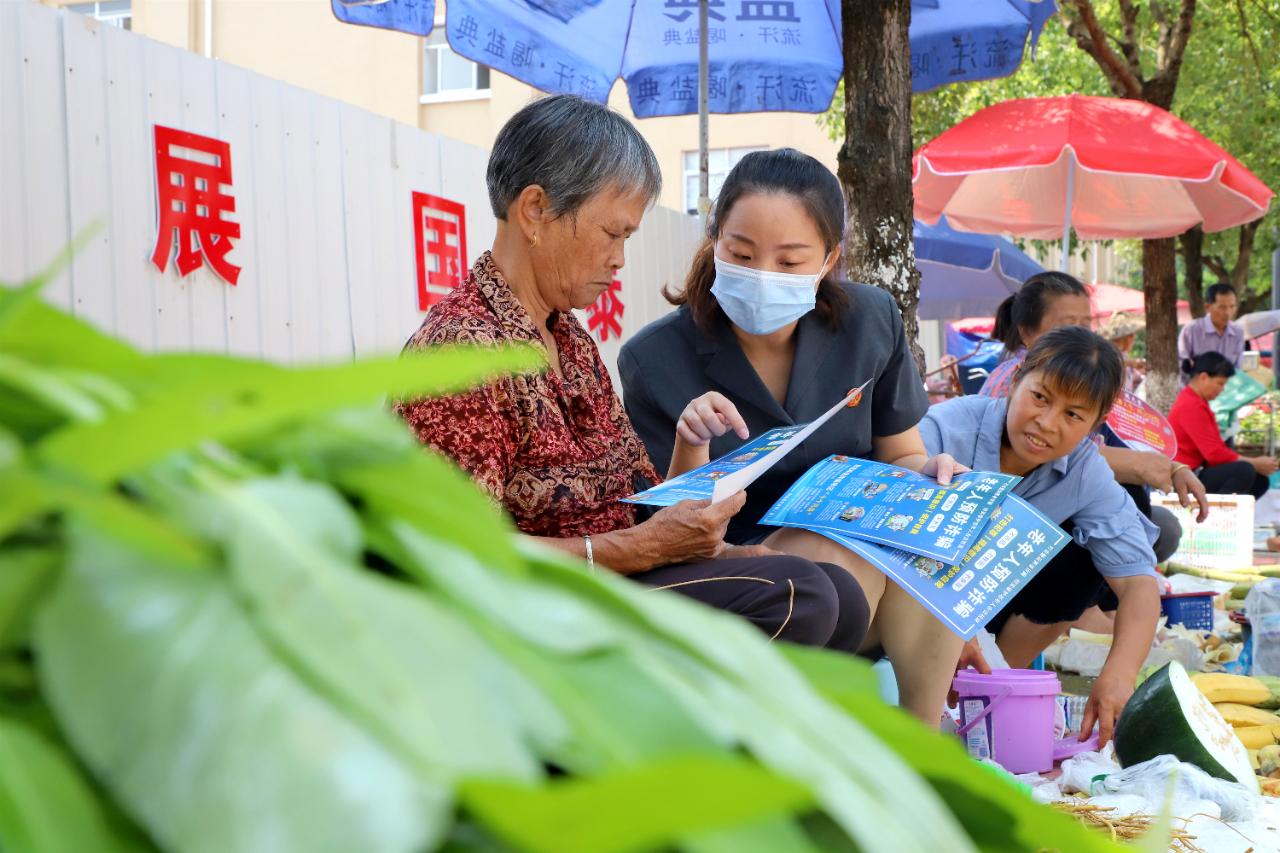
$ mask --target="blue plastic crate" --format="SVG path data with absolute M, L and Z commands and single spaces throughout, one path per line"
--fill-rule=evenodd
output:
M 1180 624 L 1192 630 L 1212 631 L 1214 622 L 1213 603 L 1216 594 L 1211 591 L 1201 593 L 1185 593 L 1162 596 L 1161 603 L 1162 612 L 1167 618 L 1169 624 Z

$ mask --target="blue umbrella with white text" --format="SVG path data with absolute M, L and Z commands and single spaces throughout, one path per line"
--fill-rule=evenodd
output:
M 693 114 L 703 116 L 701 147 L 705 153 L 706 115 L 774 111 L 819 113 L 827 110 L 843 72 L 840 1 L 832 0 L 449 0 L 445 27 L 452 51 L 548 92 L 570 93 L 604 103 L 619 76 L 626 80 L 631 108 L 639 118 Z M 912 91 L 926 91 L 952 83 L 1012 75 L 1056 6 L 1052 0 L 911 0 Z M 330 0 L 335 15 L 342 21 L 428 35 L 435 20 L 436 0 Z

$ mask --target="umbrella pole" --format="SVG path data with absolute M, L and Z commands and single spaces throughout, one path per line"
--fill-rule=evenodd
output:
M 1073 154 L 1069 148 L 1065 153 L 1067 170 L 1067 189 L 1061 254 L 1060 271 L 1067 272 L 1068 268 L 1071 224 L 1075 188 L 1074 173 L 1075 166 Z
M 710 209 L 709 188 L 709 76 L 708 31 L 709 0 L 699 0 L 698 8 L 699 26 L 698 89 L 699 123 L 699 187 L 698 210 L 700 224 L 705 232 L 707 217 Z

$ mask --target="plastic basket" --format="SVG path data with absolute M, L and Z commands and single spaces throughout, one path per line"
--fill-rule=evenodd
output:
M 1195 592 L 1162 596 L 1161 607 L 1163 614 L 1167 617 L 1169 624 L 1180 624 L 1192 630 L 1212 631 L 1214 622 L 1213 601 L 1216 596 L 1214 592 Z

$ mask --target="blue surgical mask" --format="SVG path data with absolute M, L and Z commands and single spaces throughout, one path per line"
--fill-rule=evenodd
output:
M 761 271 L 733 264 L 714 256 L 716 278 L 711 290 L 721 308 L 733 323 L 748 334 L 759 335 L 769 334 L 798 319 L 814 309 L 819 274 L 795 274 Z

